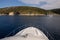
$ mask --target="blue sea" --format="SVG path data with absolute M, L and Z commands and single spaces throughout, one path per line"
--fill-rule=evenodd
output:
M 0 16 L 0 38 L 2 38 L 12 36 L 14 35 L 23 29 L 31 26 L 35 27 L 43 31 L 47 37 L 51 40 L 60 40 L 60 16 Z

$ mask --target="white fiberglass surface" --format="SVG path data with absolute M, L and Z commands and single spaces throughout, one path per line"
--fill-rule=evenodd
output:
M 40 30 L 34 27 L 30 27 L 26 28 L 22 30 L 15 35 L 10 37 L 8 37 L 1 39 L 0 40 L 49 40 L 45 34 Z

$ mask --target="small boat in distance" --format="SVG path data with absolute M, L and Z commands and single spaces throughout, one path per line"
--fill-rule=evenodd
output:
M 0 40 L 49 40 L 47 36 L 40 30 L 37 28 L 33 27 L 30 27 L 26 28 L 17 33 L 16 35 L 9 37 L 1 39 Z

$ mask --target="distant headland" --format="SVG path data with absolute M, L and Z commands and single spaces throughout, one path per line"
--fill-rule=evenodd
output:
M 0 16 L 3 15 L 7 15 L 11 16 L 15 15 L 19 15 L 32 16 L 36 16 L 49 15 L 58 15 L 58 14 L 50 10 L 46 10 L 39 8 L 35 7 L 23 6 L 15 6 L 17 7 L 12 7 L 0 8 Z

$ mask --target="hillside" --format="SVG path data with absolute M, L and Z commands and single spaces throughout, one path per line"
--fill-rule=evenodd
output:
M 34 14 L 40 15 L 38 14 L 42 15 L 40 14 L 44 15 L 55 14 L 57 14 L 51 11 L 53 10 L 45 10 L 40 8 L 27 6 L 17 6 L 13 7 L 10 7 L 0 8 L 0 14 L 6 15 L 7 13 L 9 15 L 10 12 L 14 12 L 14 14 L 17 13 L 15 14 L 19 13 L 19 15 L 22 14 L 26 15 L 25 14 L 31 15 L 30 14 L 36 15 Z
M 56 13 L 59 14 L 60 14 L 60 8 L 56 9 L 52 9 L 51 11 Z
M 16 7 L 12 7 L 0 8 L 0 13 L 5 13 L 14 12 L 25 13 L 31 12 L 32 13 L 38 13 L 42 14 L 46 13 L 46 10 L 34 7 L 22 6 L 18 6 Z

